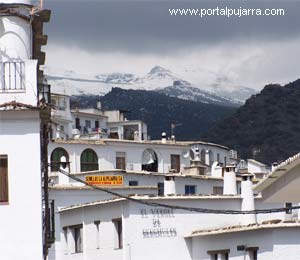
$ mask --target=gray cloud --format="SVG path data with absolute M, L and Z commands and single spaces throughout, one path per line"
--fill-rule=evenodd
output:
M 156 54 L 189 49 L 200 45 L 204 46 L 223 43 L 227 41 L 264 42 L 270 41 L 275 42 L 286 41 L 300 36 L 300 2 L 290 1 L 217 1 L 184 1 L 179 2 L 161 1 L 88 1 L 49 0 L 45 5 L 52 10 L 52 17 L 50 23 L 46 26 L 46 31 L 49 36 L 49 45 L 56 44 L 67 46 L 75 46 L 83 49 L 95 51 L 111 51 L 135 53 L 152 53 Z M 169 8 L 214 8 L 218 6 L 221 8 L 227 6 L 231 8 L 280 8 L 285 8 L 285 16 L 264 16 L 234 17 L 230 18 L 213 16 L 202 18 L 191 16 L 169 16 Z

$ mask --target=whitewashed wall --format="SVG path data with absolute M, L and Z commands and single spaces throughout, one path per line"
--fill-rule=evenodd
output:
M 258 259 L 269 260 L 291 260 L 300 259 L 300 244 L 299 227 L 297 228 L 286 228 L 270 229 L 240 232 L 228 234 L 224 234 L 202 237 L 196 237 L 192 239 L 192 260 L 209 260 L 211 259 L 207 252 L 209 250 L 230 249 L 229 259 L 238 260 L 251 260 L 247 251 L 237 251 L 237 245 L 244 245 L 247 247 L 258 247 Z
M 205 214 L 180 210 L 176 210 L 167 213 L 165 208 L 156 208 L 126 201 L 121 201 L 100 205 L 96 205 L 64 212 L 60 214 L 60 220 L 62 226 L 74 225 L 83 223 L 84 233 L 83 241 L 84 253 L 73 254 L 69 251 L 66 255 L 61 255 L 60 260 L 68 259 L 72 256 L 76 259 L 87 259 L 92 260 L 101 258 L 108 259 L 148 260 L 157 259 L 191 259 L 194 254 L 192 240 L 184 238 L 192 233 L 192 231 L 197 230 L 237 225 L 242 223 L 241 215 Z M 225 198 L 199 197 L 191 197 L 172 199 L 168 198 L 156 200 L 150 200 L 170 205 L 180 205 L 188 207 L 193 207 L 219 209 L 228 209 L 239 210 L 241 200 L 237 197 L 229 196 Z M 123 249 L 117 251 L 114 245 L 114 227 L 111 220 L 122 217 L 123 223 Z M 156 229 L 154 228 L 171 229 L 177 231 L 171 235 L 155 235 L 151 237 L 145 237 L 143 231 Z M 93 221 L 100 221 L 100 249 L 96 248 L 96 227 Z M 261 216 L 258 221 L 283 217 L 279 214 L 269 214 Z M 157 214 L 156 210 L 162 210 L 162 213 Z M 213 250 L 215 245 L 210 245 Z M 155 226 L 159 223 L 159 227 Z
M 9 193 L 9 203 L 0 203 L 0 250 L 2 259 L 42 259 L 42 214 L 41 179 L 40 156 L 40 134 L 39 136 L 40 127 L 39 112 L 35 111 L 0 111 L 0 154 L 4 154 L 8 155 L 8 171 Z
M 171 166 L 171 161 L 170 154 L 176 154 L 180 155 L 181 166 L 182 170 L 185 167 L 190 165 L 190 159 L 183 156 L 191 148 L 188 146 L 165 145 L 144 143 L 133 143 L 105 141 L 105 145 L 98 144 L 97 145 L 92 142 L 86 144 L 76 143 L 69 143 L 49 142 L 49 161 L 52 152 L 55 148 L 60 147 L 64 148 L 68 152 L 70 159 L 70 169 L 72 173 L 76 172 L 80 172 L 80 156 L 83 151 L 88 148 L 92 149 L 96 152 L 98 156 L 99 170 L 111 170 L 116 168 L 116 152 L 126 152 L 126 163 L 128 171 L 142 171 L 142 156 L 144 151 L 149 148 L 154 150 L 156 152 L 158 159 L 158 172 L 164 173 L 168 173 Z M 227 156 L 228 159 L 229 154 L 228 150 L 213 146 L 203 145 L 203 149 L 209 148 L 214 154 L 220 153 L 220 158 Z

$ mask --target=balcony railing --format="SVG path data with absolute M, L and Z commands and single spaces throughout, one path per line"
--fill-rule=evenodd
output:
M 17 62 L 0 62 L 0 94 L 1 92 L 20 91 L 24 91 L 25 89 L 25 63 L 21 61 Z

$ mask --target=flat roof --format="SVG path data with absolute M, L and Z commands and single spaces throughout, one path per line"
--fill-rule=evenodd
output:
M 241 199 L 241 195 L 170 195 L 166 196 L 150 195 L 139 195 L 135 194 L 137 195 L 127 196 L 138 200 L 192 200 L 215 200 L 224 199 L 228 200 L 233 199 Z M 59 213 L 71 210 L 82 208 L 99 205 L 111 203 L 118 201 L 124 201 L 127 199 L 123 198 L 115 197 L 114 198 L 87 203 L 75 205 L 70 206 L 59 209 Z
M 83 143 L 80 141 L 84 141 L 87 144 L 99 144 L 94 142 L 110 143 L 119 143 L 140 144 L 158 145 L 169 146 L 178 146 L 188 147 L 191 145 L 201 144 L 204 145 L 209 145 L 217 147 L 224 149 L 229 150 L 229 148 L 224 146 L 207 142 L 195 141 L 196 142 L 188 141 L 176 141 L 174 142 L 168 139 L 166 143 L 164 143 L 160 140 L 127 140 L 121 139 L 123 140 L 117 139 L 103 138 L 99 140 L 90 140 L 76 139 L 62 140 L 54 139 L 54 142 L 59 143 L 72 143 L 70 144 Z
M 133 190 L 138 189 L 153 189 L 157 190 L 157 186 L 135 186 L 111 186 L 95 185 L 95 187 L 97 187 L 110 190 L 129 189 Z M 95 190 L 92 187 L 84 185 L 85 186 L 73 185 L 55 185 L 53 186 L 49 186 L 49 189 L 54 190 Z
M 193 231 L 191 235 L 186 236 L 186 238 L 197 237 L 213 235 L 225 234 L 232 233 L 249 231 L 258 230 L 268 229 L 283 228 L 292 228 L 296 227 L 300 228 L 300 222 L 298 221 L 291 221 L 285 222 L 283 221 L 275 223 L 274 222 L 273 224 L 271 219 L 268 223 L 268 221 L 258 224 L 240 225 L 224 227 L 223 228 L 209 229 L 199 230 Z
M 142 175 L 151 176 L 159 176 L 163 177 L 167 176 L 171 176 L 183 178 L 191 178 L 209 180 L 223 180 L 223 178 L 222 177 L 218 177 L 206 175 L 193 175 L 178 173 L 165 173 L 157 172 L 137 171 L 127 171 L 119 169 L 110 169 L 112 170 L 97 171 L 81 172 L 71 174 L 74 175 L 82 175 L 101 174 L 111 174 L 109 173 L 124 174 Z M 239 177 L 238 179 L 237 177 L 237 181 L 240 181 Z

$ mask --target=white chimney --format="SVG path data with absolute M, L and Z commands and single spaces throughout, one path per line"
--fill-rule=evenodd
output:
M 134 131 L 134 141 L 139 141 L 139 132 L 138 131 Z
M 274 162 L 271 166 L 271 172 L 272 172 L 278 167 L 278 163 L 276 162 Z
M 210 157 L 209 150 L 205 150 L 205 164 L 208 165 L 210 164 Z
M 167 136 L 165 132 L 164 131 L 161 135 L 161 141 L 162 143 L 166 143 L 167 141 Z
M 99 110 L 101 110 L 102 109 L 102 105 L 100 100 L 98 100 L 96 104 L 96 108 Z
M 219 165 L 221 164 L 218 162 L 214 162 L 211 167 L 211 176 L 216 177 L 222 177 L 222 171 L 223 167 Z
M 176 194 L 175 185 L 175 177 L 173 176 L 165 176 L 164 185 L 164 196 L 171 195 L 172 195 Z
M 223 181 L 224 181 L 223 194 L 226 195 L 237 195 L 237 188 L 236 179 L 235 166 L 231 165 L 228 165 L 223 168 L 224 172 L 224 176 Z
M 200 157 L 200 153 L 199 148 L 195 148 L 195 154 L 194 161 L 199 161 L 200 162 L 201 161 Z
M 176 142 L 175 135 L 172 135 L 171 138 L 171 140 L 174 144 Z
M 243 211 L 250 211 L 255 210 L 255 203 L 254 199 L 252 179 L 253 175 L 247 175 L 242 177 L 243 178 L 241 184 L 241 196 L 242 200 L 241 209 Z M 250 224 L 254 224 L 257 223 L 256 216 L 256 214 L 245 214 L 243 215 L 242 216 L 242 224 L 246 225 Z

